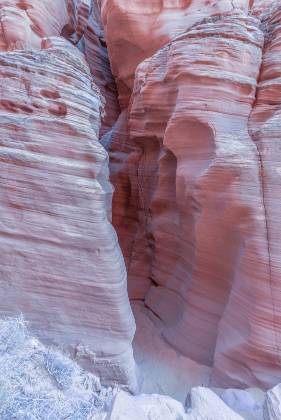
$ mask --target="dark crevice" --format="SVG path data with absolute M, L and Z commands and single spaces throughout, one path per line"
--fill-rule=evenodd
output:
M 105 40 L 103 40 L 100 36 L 99 41 L 102 47 L 107 48 L 107 42 L 106 44 Z
M 154 316 L 162 322 L 163 322 L 162 318 L 153 310 L 144 302 L 144 307 L 150 311 Z
M 155 287 L 160 287 L 160 286 L 150 275 L 149 279 L 151 283 L 151 285 L 153 285 Z

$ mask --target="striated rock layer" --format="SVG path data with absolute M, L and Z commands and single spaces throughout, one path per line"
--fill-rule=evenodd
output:
M 107 139 L 106 133 L 112 128 L 120 113 L 120 109 L 117 97 L 117 91 L 114 79 L 111 70 L 104 35 L 103 27 L 101 22 L 100 7 L 95 1 L 93 7 L 84 36 L 84 45 L 83 50 L 88 64 L 96 84 L 97 84 L 105 100 L 105 104 L 100 133 L 100 137 L 103 143 L 106 143 Z
M 257 92 L 257 96 L 250 121 L 250 132 L 255 143 L 259 159 L 259 164 L 264 211 L 266 218 L 267 248 L 267 259 L 268 271 L 267 282 L 270 293 L 263 297 L 262 314 L 262 326 L 263 341 L 265 352 L 261 364 L 265 366 L 274 378 L 275 385 L 281 374 L 280 366 L 281 348 L 281 331 L 280 327 L 281 317 L 280 299 L 281 293 L 281 266 L 280 249 L 281 231 L 279 222 L 281 213 L 280 208 L 279 195 L 281 190 L 280 186 L 281 164 L 280 136 L 281 120 L 281 102 L 280 98 L 281 88 L 281 46 L 280 42 L 281 28 L 281 3 L 276 1 L 272 8 L 267 11 L 263 27 L 266 34 L 265 41 L 263 59 Z
M 86 2 L 77 2 L 77 9 L 67 9 L 65 2 L 47 1 L 45 17 L 37 1 L 2 7 L 3 50 L 10 50 L 0 53 L 1 80 L 0 125 L 1 138 L 0 157 L 1 164 L 0 201 L 1 214 L 0 231 L 1 274 L 0 279 L 1 298 L 0 309 L 1 314 L 23 313 L 40 339 L 66 347 L 79 362 L 94 370 L 105 383 L 117 383 L 134 388 L 135 384 L 134 365 L 131 346 L 134 330 L 134 321 L 127 295 L 126 270 L 115 233 L 110 222 L 112 188 L 108 178 L 108 156 L 98 140 L 104 100 L 92 78 L 87 64 L 79 50 L 62 38 L 41 38 L 46 35 L 64 33 L 65 23 L 72 19 L 67 29 L 67 35 L 76 41 L 81 35 L 82 28 L 87 29 L 85 13 L 89 13 Z M 29 27 L 30 14 L 38 19 L 37 26 L 43 28 L 47 19 L 46 30 L 26 38 L 26 32 L 20 30 L 17 35 L 14 17 L 23 13 L 23 27 Z M 75 31 L 70 30 L 76 18 Z
M 111 131 L 107 145 L 111 160 L 111 178 L 116 189 L 113 204 L 113 219 L 128 268 L 130 297 L 144 302 L 166 325 L 163 334 L 166 341 L 183 355 L 214 368 L 212 379 L 213 385 L 242 387 L 249 385 L 267 388 L 280 381 L 278 291 L 279 275 L 278 226 L 278 154 L 277 137 L 269 154 L 268 138 L 278 134 L 278 59 L 279 3 L 211 1 L 204 5 L 199 2 L 145 2 L 118 0 L 102 0 L 102 15 L 113 73 L 116 78 L 121 106 L 124 110 Z M 250 15 L 269 15 L 261 29 L 259 20 Z M 265 32 L 266 38 L 263 66 L 261 61 Z M 261 77 L 260 83 L 256 99 L 257 80 Z
M 183 359 L 190 358 L 211 368 L 213 385 L 241 387 L 250 385 L 267 388 L 281 381 L 279 292 L 280 274 L 279 181 L 280 47 L 281 1 L 257 0 L 50 0 L 43 3 L 38 0 L 4 0 L 0 7 L 0 67 L 1 71 L 0 126 L 1 135 L 0 234 L 1 267 L 0 286 L 2 293 L 0 308 L 2 314 L 23 313 L 41 339 L 65 346 L 79 362 L 92 367 L 106 383 L 114 382 L 135 389 L 134 365 L 131 346 L 134 324 L 126 289 L 126 270 L 115 232 L 111 224 L 112 188 L 108 178 L 108 157 L 103 145 L 109 150 L 111 179 L 116 189 L 113 201 L 113 220 L 127 265 L 131 299 L 140 301 L 158 317 L 163 339 Z M 116 401 L 116 418 L 123 408 Z
M 2 0 L 0 7 L 0 20 L 1 24 L 0 33 L 0 51 L 19 49 L 34 48 L 40 48 L 42 38 L 50 36 L 59 36 L 61 34 L 75 43 L 81 38 L 86 28 L 89 15 L 91 11 L 91 0 L 50 0 L 43 2 L 39 0 Z
M 122 107 L 127 107 L 133 87 L 136 67 L 144 60 L 152 55 L 165 44 L 178 35 L 185 32 L 205 18 L 215 15 L 219 16 L 232 11 L 242 11 L 247 13 L 253 0 L 154 0 L 100 0 L 102 6 L 101 10 L 111 64 L 113 73 L 116 78 L 119 92 L 119 99 Z
M 130 137 L 136 144 L 137 174 L 141 207 L 138 213 L 139 224 L 133 252 L 134 260 L 130 262 L 130 273 L 136 284 L 136 294 L 145 295 L 146 304 L 166 322 L 167 328 L 163 333 L 167 341 L 186 355 L 208 365 L 213 364 L 214 354 L 222 351 L 220 347 L 226 345 L 228 358 L 249 340 L 248 330 L 259 326 L 257 320 L 245 319 L 246 315 L 257 317 L 262 305 L 257 298 L 248 306 L 250 314 L 239 310 L 228 324 L 229 334 L 220 336 L 218 341 L 219 324 L 232 300 L 236 298 L 236 305 L 243 306 L 244 296 L 248 296 L 247 290 L 256 291 L 252 279 L 260 274 L 260 281 L 267 280 L 267 251 L 265 221 L 262 199 L 260 192 L 259 163 L 256 149 L 248 133 L 248 120 L 254 98 L 261 53 L 262 37 L 253 19 L 232 15 L 218 21 L 211 20 L 178 37 L 138 68 L 130 116 Z M 253 379 L 237 367 L 236 373 L 238 379 L 246 383 Z M 256 341 L 251 348 L 253 353 L 257 347 Z M 147 290 L 150 279 L 154 284 Z M 241 55 L 245 58 L 241 64 Z

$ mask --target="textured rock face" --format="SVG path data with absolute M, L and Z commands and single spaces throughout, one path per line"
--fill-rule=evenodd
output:
M 86 30 L 91 12 L 92 4 L 91 0 L 49 0 L 43 2 L 39 0 L 2 0 L 0 7 L 0 19 L 1 23 L 0 38 L 0 45 L 1 51 L 19 49 L 24 49 L 32 47 L 40 48 L 42 37 L 63 35 L 65 38 L 69 39 L 76 45 Z
M 281 416 L 281 384 L 279 384 L 272 389 L 267 392 L 264 405 L 264 420 L 278 420 Z
M 68 23 L 69 17 L 67 10 L 67 5 L 64 0 L 54 1 L 47 1 L 43 3 L 39 0 L 33 0 L 29 1 L 6 0 L 1 2 L 0 11 L 1 26 L 0 39 L 1 51 L 6 50 L 23 49 L 32 47 L 36 47 L 40 48 L 42 38 L 46 36 L 55 36 L 60 34 L 64 26 Z
M 117 92 L 115 82 L 111 71 L 102 24 L 100 14 L 100 8 L 96 1 L 93 5 L 93 9 L 88 22 L 87 28 L 84 35 L 84 51 L 85 57 L 90 67 L 92 75 L 102 94 L 105 99 L 105 104 L 100 133 L 100 138 L 104 138 L 103 142 L 106 142 L 106 134 L 112 127 L 117 119 L 120 112 L 117 96 Z
M 126 271 L 116 235 L 111 225 L 112 189 L 108 179 L 108 157 L 102 145 L 109 149 L 111 178 L 116 190 L 113 201 L 113 220 L 127 265 L 131 298 L 140 301 L 160 319 L 161 335 L 170 350 L 184 359 L 190 358 L 212 369 L 212 385 L 242 387 L 249 385 L 267 388 L 281 380 L 280 351 L 281 344 L 279 299 L 280 267 L 279 189 L 280 75 L 280 3 L 267 0 L 96 0 L 48 0 L 4 0 L 0 6 L 0 65 L 2 76 L 0 83 L 1 182 L 0 186 L 1 240 L 0 287 L 3 293 L 0 308 L 2 314 L 23 313 L 41 339 L 65 345 L 79 362 L 93 367 L 106 383 L 113 381 L 134 388 L 134 365 L 131 346 L 134 324 L 126 289 Z M 126 404 L 136 407 L 134 398 L 126 396 Z M 116 399 L 115 416 L 124 408 Z M 204 397 L 197 400 L 196 405 L 204 408 Z M 194 416 L 201 416 L 195 407 Z
M 280 44 L 281 24 L 281 4 L 277 1 L 264 21 L 264 29 L 266 33 L 263 60 L 257 92 L 257 99 L 250 119 L 250 131 L 256 146 L 260 162 L 260 174 L 262 186 L 263 202 L 266 219 L 268 253 L 267 257 L 269 273 L 267 279 L 270 288 L 270 292 L 264 301 L 262 321 L 264 329 L 267 333 L 266 348 L 266 356 L 263 363 L 270 369 L 275 366 L 271 374 L 280 379 L 280 357 L 281 339 L 280 320 L 281 314 L 280 310 L 281 276 L 281 266 L 280 249 L 281 231 L 279 222 L 280 216 L 280 206 L 278 198 L 280 194 L 280 176 L 281 172 L 280 165 L 281 160 L 280 141 L 280 128 L 281 102 L 280 98 L 281 86 L 281 72 L 280 68 L 281 62 L 281 48 Z M 278 362 L 278 368 L 275 367 Z
M 125 109 L 112 130 L 107 146 L 110 151 L 112 180 L 116 189 L 113 205 L 113 220 L 127 264 L 129 276 L 129 291 L 132 299 L 140 299 L 165 322 L 164 336 L 167 342 L 186 356 L 213 367 L 213 384 L 223 386 L 254 386 L 269 387 L 280 381 L 279 352 L 280 345 L 278 295 L 280 253 L 278 249 L 279 237 L 278 179 L 278 137 L 268 153 L 268 138 L 278 134 L 278 46 L 279 15 L 278 2 L 209 2 L 202 7 L 201 2 L 128 2 L 120 0 L 103 0 L 102 15 L 113 73 L 116 77 L 121 105 Z M 270 15 L 260 29 L 260 21 L 250 16 Z M 266 41 L 262 66 L 264 34 Z M 257 93 L 257 80 L 262 77 Z
M 0 201 L 1 215 L 1 266 L 0 286 L 2 293 L 0 308 L 2 314 L 23 313 L 41 339 L 66 346 L 79 362 L 95 370 L 105 382 L 115 382 L 134 387 L 134 365 L 131 347 L 134 330 L 134 322 L 127 295 L 126 270 L 115 233 L 110 223 L 112 188 L 108 179 L 108 155 L 98 141 L 103 99 L 92 78 L 86 61 L 78 49 L 62 38 L 40 38 L 40 36 L 60 33 L 68 19 L 67 8 L 64 2 L 47 2 L 43 11 L 36 2 L 18 3 L 15 8 L 1 9 L 4 25 L 3 39 L 7 43 L 1 48 L 10 52 L 0 52 L 1 79 L 0 83 L 1 95 L 0 117 L 1 145 L 0 151 L 1 171 Z M 42 34 L 26 38 L 21 29 L 18 36 L 13 15 L 24 12 L 23 27 L 29 27 L 29 8 L 38 21 L 37 26 L 44 27 L 44 21 L 48 21 Z M 76 10 L 76 30 L 81 32 L 87 9 L 79 3 L 76 9 L 70 9 L 70 13 Z M 74 32 L 68 30 L 68 34 L 72 37 Z
M 281 272 L 280 259 L 280 244 L 281 234 L 279 225 L 280 211 L 278 196 L 280 187 L 280 148 L 278 144 L 280 136 L 280 56 L 280 48 L 281 12 L 280 3 L 275 3 L 271 9 L 266 9 L 266 14 L 270 15 L 263 23 L 263 28 L 266 33 L 263 58 L 255 102 L 249 123 L 249 131 L 256 147 L 259 162 L 260 182 L 263 210 L 266 221 L 266 242 L 267 248 L 264 263 L 267 269 L 264 275 L 257 282 L 257 276 L 254 272 L 252 276 L 255 280 L 255 286 L 251 293 L 255 290 L 255 300 L 258 304 L 258 312 L 252 310 L 247 297 L 247 308 L 243 309 L 242 300 L 240 306 L 238 293 L 229 304 L 225 313 L 224 319 L 221 324 L 221 333 L 227 338 L 229 326 L 237 313 L 244 313 L 249 321 L 250 341 L 253 346 L 252 351 L 247 347 L 247 366 L 251 365 L 261 383 L 267 388 L 279 382 L 281 373 L 280 366 L 280 348 L 281 342 L 280 319 L 280 276 Z M 230 364 L 228 347 L 226 343 L 217 349 L 215 377 L 227 368 L 233 377 L 241 359 L 240 350 Z
M 154 54 L 157 50 L 176 36 L 186 31 L 195 24 L 212 15 L 219 15 L 236 10 L 248 12 L 249 0 L 182 0 L 178 1 L 172 0 L 133 0 L 101 0 L 102 8 L 102 15 L 113 73 L 116 78 L 119 91 L 119 99 L 122 107 L 127 105 L 133 88 L 135 71 L 138 64 L 148 57 Z
M 244 297 L 249 289 L 256 290 L 251 279 L 259 273 L 261 282 L 265 279 L 265 294 L 269 293 L 265 217 L 260 189 L 259 162 L 256 148 L 248 133 L 248 121 L 254 99 L 256 83 L 261 55 L 262 36 L 253 19 L 234 15 L 204 23 L 178 37 L 138 67 L 130 114 L 130 137 L 136 146 L 134 153 L 140 204 L 137 233 L 132 252 L 134 258 L 128 270 L 136 285 L 135 297 L 145 297 L 146 304 L 166 322 L 167 328 L 163 333 L 167 341 L 183 353 L 209 366 L 225 350 L 228 358 L 245 357 L 245 346 L 249 345 L 249 363 L 262 345 L 261 338 L 252 337 L 249 344 L 248 328 L 257 332 L 256 318 L 262 315 L 262 305 L 258 298 L 247 309 L 243 307 Z M 245 383 L 252 380 L 236 366 L 237 382 L 245 376 Z M 223 331 L 224 318 L 228 314 L 227 334 Z M 243 332 L 243 318 L 247 319 Z M 151 279 L 153 284 L 147 289 Z M 241 55 L 245 58 L 241 64 Z
M 256 16 L 260 16 L 264 14 L 265 11 L 266 15 L 268 12 L 269 14 L 271 10 L 273 6 L 274 8 L 274 3 L 276 3 L 280 0 L 255 0 L 252 2 L 251 13 Z

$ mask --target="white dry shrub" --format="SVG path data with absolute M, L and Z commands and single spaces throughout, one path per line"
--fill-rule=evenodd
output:
M 109 409 L 118 390 L 116 389 L 102 387 L 98 378 L 92 374 L 81 369 L 76 363 L 56 349 L 47 348 L 29 334 L 24 319 L 20 318 L 8 318 L 0 321 L 0 420 L 58 420 L 62 419 L 77 420 L 89 420 Z

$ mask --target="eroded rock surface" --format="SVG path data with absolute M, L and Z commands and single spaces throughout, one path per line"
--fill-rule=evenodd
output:
M 187 420 L 218 420 L 243 420 L 243 418 L 228 407 L 214 392 L 207 388 L 199 387 L 192 389 L 189 397 L 187 403 L 187 414 L 185 418 Z
M 248 122 L 255 96 L 263 38 L 255 20 L 238 15 L 229 15 L 220 20 L 213 19 L 176 38 L 150 59 L 145 60 L 137 69 L 135 87 L 131 102 L 129 125 L 130 140 L 136 146 L 131 153 L 130 173 L 131 192 L 137 190 L 134 202 L 138 200 L 137 226 L 132 243 L 129 271 L 133 298 L 145 298 L 146 303 L 166 324 L 164 335 L 167 341 L 184 354 L 204 364 L 211 365 L 222 350 L 225 337 L 219 330 L 219 323 L 234 298 L 236 307 L 243 304 L 248 289 L 255 290 L 251 279 L 259 273 L 261 282 L 264 278 L 265 292 L 269 293 L 265 218 L 261 194 L 258 157 L 255 145 L 248 133 Z M 241 345 L 243 349 L 248 341 L 247 324 L 255 331 L 254 323 L 263 306 L 257 301 L 253 305 L 237 313 L 228 324 L 227 355 L 232 357 L 239 349 L 235 334 L 241 337 Z M 237 381 L 243 378 L 244 373 L 236 365 Z M 244 316 L 248 316 L 245 326 L 244 339 L 242 326 Z M 258 347 L 256 342 L 251 345 L 252 352 Z M 253 378 L 244 377 L 246 383 Z M 241 64 L 241 55 L 245 58 Z
M 1 165 L 0 207 L 1 211 L 0 236 L 1 267 L 0 286 L 2 293 L 0 308 L 1 314 L 12 314 L 23 313 L 41 340 L 65 346 L 78 361 L 97 372 L 105 383 L 114 382 L 134 388 L 135 378 L 131 343 L 134 333 L 134 321 L 127 295 L 126 271 L 116 235 L 110 222 L 112 188 L 109 182 L 108 155 L 98 140 L 104 101 L 92 77 L 84 56 L 78 50 L 62 37 L 44 37 L 51 34 L 59 35 L 75 11 L 77 20 L 76 32 L 69 31 L 68 35 L 80 37 L 87 26 L 87 15 L 92 2 L 72 2 L 72 9 L 64 2 L 49 1 L 41 9 L 38 1 L 1 6 L 4 45 L 0 57 L 1 81 L 0 125 L 1 137 L 0 157 Z M 21 13 L 23 27 L 32 32 L 31 37 L 17 26 L 14 17 Z M 33 18 L 42 29 L 40 33 L 29 26 Z
M 39 0 L 2 0 L 0 7 L 0 20 L 1 24 L 0 31 L 0 51 L 6 50 L 23 49 L 34 47 L 40 48 L 42 38 L 50 36 L 58 36 L 62 34 L 76 44 L 85 31 L 92 5 L 90 0 L 49 0 L 43 2 Z
M 84 53 L 94 79 L 105 99 L 105 103 L 100 132 L 100 138 L 103 144 L 107 142 L 106 134 L 109 132 L 116 121 L 120 113 L 120 109 L 117 96 L 117 91 L 115 81 L 112 74 L 105 40 L 103 27 L 100 14 L 101 14 L 99 3 L 93 2 L 93 7 L 84 36 Z
M 126 271 L 116 235 L 111 225 L 112 188 L 108 179 L 108 157 L 102 145 L 109 151 L 111 179 L 116 190 L 113 201 L 113 220 L 127 265 L 130 296 L 160 318 L 162 340 L 183 360 L 190 358 L 212 370 L 212 385 L 243 387 L 250 385 L 267 388 L 281 381 L 280 358 L 280 264 L 279 157 L 280 1 L 256 0 L 155 0 L 50 0 L 43 3 L 38 0 L 4 0 L 0 4 L 1 136 L 1 264 L 2 313 L 23 312 L 42 340 L 64 344 L 81 363 L 92 364 L 105 382 L 115 381 L 134 388 L 134 365 L 131 348 L 134 326 L 126 289 Z
M 143 301 L 166 325 L 163 335 L 168 343 L 186 356 L 213 368 L 212 384 L 222 386 L 257 386 L 268 388 L 280 380 L 278 289 L 280 252 L 278 248 L 279 228 L 275 226 L 279 217 L 278 198 L 278 139 L 271 146 L 259 146 L 262 141 L 268 145 L 268 137 L 278 132 L 277 103 L 278 82 L 279 2 L 258 1 L 232 2 L 225 1 L 195 2 L 128 2 L 120 0 L 102 0 L 102 16 L 113 73 L 116 78 L 121 106 L 124 110 L 111 132 L 106 145 L 110 153 L 112 178 L 116 191 L 113 202 L 113 220 L 127 264 L 130 298 Z M 264 105 L 266 95 L 269 111 Z M 272 161 L 277 169 L 272 170 Z
M 231 11 L 239 11 L 248 13 L 250 0 L 182 0 L 178 1 L 170 0 L 158 0 L 154 1 L 148 0 L 101 0 L 103 21 L 113 73 L 116 78 L 119 91 L 119 99 L 122 106 L 127 106 L 133 88 L 136 68 L 146 58 L 151 56 L 165 44 L 180 34 L 185 32 L 205 18 L 215 15 L 219 16 Z

